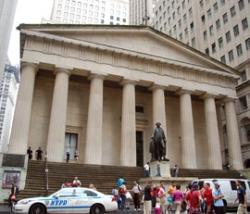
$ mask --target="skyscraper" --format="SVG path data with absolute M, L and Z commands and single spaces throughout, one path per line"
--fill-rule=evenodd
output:
M 129 23 L 129 5 L 128 0 L 54 0 L 51 16 L 51 22 L 56 23 L 82 24 L 106 24 L 123 25 Z
M 6 152 L 7 150 L 7 146 L 9 141 L 10 133 L 13 117 L 16 100 L 18 88 L 19 78 L 19 69 L 16 67 L 6 64 L 4 73 L 0 86 L 0 152 Z
M 153 16 L 153 9 L 155 5 L 158 0 L 130 0 L 130 24 L 133 25 L 150 25 L 152 24 Z
M 153 24 L 154 28 L 167 34 L 186 44 L 191 46 L 218 60 L 235 68 L 240 71 L 240 78 L 238 86 L 236 88 L 239 99 L 236 101 L 237 115 L 241 137 L 241 149 L 245 167 L 250 167 L 250 117 L 250 24 L 250 0 L 192 0 L 159 0 L 154 9 L 154 15 Z M 225 154 L 229 159 L 231 155 L 227 153 L 227 149 L 225 149 Z M 225 133 L 227 131 L 226 126 L 222 127 Z M 225 148 L 227 148 L 227 143 L 225 139 Z
M 11 32 L 13 24 L 14 17 L 16 8 L 17 0 L 1 0 L 0 3 L 0 78 L 1 80 L 4 70 L 5 64 L 7 60 L 7 53 L 9 42 Z

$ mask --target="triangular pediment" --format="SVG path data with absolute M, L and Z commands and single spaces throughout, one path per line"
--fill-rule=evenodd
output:
M 122 51 L 127 51 L 140 54 L 162 58 L 175 63 L 180 63 L 192 66 L 196 66 L 202 68 L 215 70 L 232 74 L 237 73 L 234 69 L 182 43 L 173 38 L 155 30 L 149 27 L 141 26 L 114 26 L 92 25 L 55 25 L 45 24 L 43 25 L 22 25 L 18 28 L 22 29 L 27 29 L 34 31 L 69 39 L 97 45 Z

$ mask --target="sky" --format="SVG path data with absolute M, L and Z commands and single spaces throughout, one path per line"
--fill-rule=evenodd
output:
M 52 8 L 53 0 L 18 0 L 15 17 L 9 45 L 8 55 L 12 65 L 14 65 L 19 64 L 20 60 L 19 55 L 19 37 L 19 31 L 15 29 L 19 24 L 24 23 L 35 23 L 40 24 L 42 19 L 42 18 L 49 19 L 50 17 L 51 10 Z

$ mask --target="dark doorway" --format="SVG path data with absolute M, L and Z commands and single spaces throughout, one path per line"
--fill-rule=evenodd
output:
M 143 165 L 143 132 L 141 131 L 136 131 L 136 162 L 137 166 L 142 167 Z
M 244 163 L 245 167 L 246 168 L 250 168 L 250 159 L 246 159 Z

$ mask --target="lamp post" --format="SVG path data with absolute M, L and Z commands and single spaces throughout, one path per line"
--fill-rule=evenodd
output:
M 47 156 L 47 152 L 45 152 L 44 161 L 45 159 L 45 185 L 46 195 L 48 195 L 48 188 L 49 190 L 48 183 L 48 171 Z

